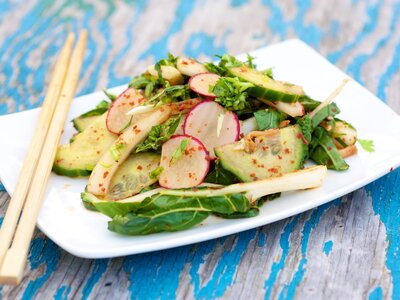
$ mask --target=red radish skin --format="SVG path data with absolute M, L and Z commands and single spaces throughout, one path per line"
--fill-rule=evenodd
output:
M 132 117 L 126 114 L 128 112 L 133 108 L 142 104 L 147 100 L 137 89 L 129 88 L 121 93 L 117 98 L 111 105 L 109 109 L 107 114 L 106 123 L 107 129 L 111 132 L 116 134 L 120 134 L 123 129 L 128 125 Z
M 224 108 L 214 101 L 203 101 L 195 106 L 186 116 L 184 124 L 184 134 L 195 137 L 201 141 L 209 152 L 211 159 L 216 159 L 214 152 L 215 147 L 235 142 L 239 139 L 240 133 L 240 123 L 238 118 L 235 113 Z M 222 119 L 220 126 L 218 126 L 219 121 L 219 117 Z M 218 135 L 218 127 L 219 127 L 220 131 Z
M 220 76 L 216 74 L 212 73 L 203 73 L 192 76 L 189 80 L 189 86 L 191 90 L 197 93 L 202 96 L 207 97 L 214 99 L 216 96 L 215 94 L 209 91 L 210 87 L 215 85 L 218 81 L 220 78 Z
M 208 153 L 203 144 L 196 138 L 186 135 L 176 135 L 163 144 L 162 148 L 160 165 L 163 169 L 159 177 L 159 182 L 160 186 L 170 189 L 188 188 L 197 186 L 203 182 L 208 173 L 210 165 L 210 161 Z M 184 139 L 189 140 L 182 155 L 175 162 L 171 164 L 174 152 L 179 148 Z

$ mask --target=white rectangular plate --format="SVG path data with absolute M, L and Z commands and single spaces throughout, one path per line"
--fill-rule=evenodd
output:
M 173 233 L 164 233 L 134 237 L 121 236 L 107 230 L 108 217 L 87 210 L 81 205 L 80 194 L 84 189 L 88 179 L 72 179 L 51 174 L 46 194 L 37 224 L 40 229 L 58 245 L 74 255 L 87 258 L 98 258 L 113 257 L 170 248 L 208 240 L 261 226 L 302 212 L 318 206 L 346 194 L 371 182 L 400 165 L 400 117 L 377 98 L 356 82 L 351 82 L 335 100 L 341 110 L 340 117 L 352 123 L 357 129 L 360 138 L 374 140 L 376 152 L 368 153 L 359 148 L 359 154 L 347 159 L 350 166 L 349 170 L 344 172 L 329 171 L 322 187 L 313 190 L 284 193 L 279 199 L 265 204 L 256 218 L 233 220 L 225 220 L 210 216 L 202 225 L 189 230 Z M 303 86 L 307 94 L 317 99 L 324 99 L 331 91 L 335 89 L 346 75 L 301 41 L 297 40 L 290 40 L 251 52 L 256 58 L 256 65 L 261 69 L 273 66 L 275 77 Z M 9 193 L 13 193 L 25 153 L 28 146 L 40 110 L 36 109 L 19 113 L 7 115 L 0 118 L 0 178 Z M 101 91 L 76 98 L 73 103 L 68 116 L 68 120 L 94 107 L 103 97 Z M 74 132 L 72 125 L 67 123 L 61 142 L 67 142 Z M 113 92 L 122 91 L 123 87 L 116 87 Z

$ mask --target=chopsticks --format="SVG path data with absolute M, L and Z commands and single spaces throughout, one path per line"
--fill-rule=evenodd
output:
M 10 201 L 0 232 L 0 283 L 7 284 L 17 284 L 21 281 L 27 258 L 30 242 L 34 231 L 42 200 L 51 171 L 57 148 L 62 132 L 71 101 L 74 96 L 80 72 L 87 41 L 87 31 L 81 31 L 77 44 L 71 55 L 74 39 L 74 35 L 70 33 L 60 54 L 55 67 L 46 97 L 43 103 L 41 114 L 38 121 L 33 138 L 22 167 L 14 194 Z

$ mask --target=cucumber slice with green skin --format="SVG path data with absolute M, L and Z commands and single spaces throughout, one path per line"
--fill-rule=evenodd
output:
M 130 155 L 127 159 L 117 170 L 110 182 L 110 187 L 106 198 L 113 200 L 117 200 L 124 199 L 140 192 L 144 188 L 156 182 L 158 178 L 152 178 L 149 174 L 159 166 L 160 160 L 160 155 L 155 153 L 139 153 Z
M 74 136 L 73 142 L 65 145 L 61 145 L 58 147 L 53 167 L 53 171 L 58 174 L 70 177 L 88 176 L 104 153 L 108 150 L 115 140 L 117 139 L 118 135 L 109 132 L 106 126 L 106 112 L 91 124 L 82 132 Z
M 244 182 L 249 182 L 279 176 L 302 168 L 307 150 L 307 146 L 303 143 L 302 133 L 298 125 L 294 125 L 279 129 L 273 129 L 263 132 L 257 132 L 254 142 L 255 148 L 251 152 L 245 150 L 242 146 L 244 141 L 240 141 L 215 148 L 215 152 L 223 168 L 231 172 Z
M 83 132 L 88 126 L 96 121 L 96 120 L 101 117 L 98 115 L 94 116 L 82 117 L 78 117 L 72 120 L 74 128 L 79 132 Z
M 233 67 L 228 69 L 229 75 L 240 78 L 241 80 L 249 82 L 255 85 L 255 87 L 250 88 L 247 90 L 249 94 L 257 98 L 265 99 L 270 101 L 297 102 L 304 94 L 302 87 L 288 83 L 283 82 L 275 80 L 263 74 L 257 70 L 250 68 L 246 66 L 241 66 L 239 67 Z

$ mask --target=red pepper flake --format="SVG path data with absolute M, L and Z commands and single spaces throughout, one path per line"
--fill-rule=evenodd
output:
M 128 103 L 130 104 L 128 105 L 134 106 L 135 102 L 134 101 L 132 101 Z
M 134 130 L 135 134 L 138 134 L 142 131 L 140 129 L 136 129 Z
M 278 169 L 275 167 L 271 168 L 269 168 L 268 171 L 272 173 L 278 173 Z
M 104 172 L 103 177 L 104 178 L 105 178 L 109 175 L 109 171 L 105 171 L 107 172 Z
M 256 174 L 254 173 L 250 173 L 249 176 L 253 178 L 256 178 Z
M 393 171 L 393 167 L 391 167 L 389 171 L 392 172 Z
M 198 146 L 198 151 L 202 151 L 204 149 L 200 146 Z
M 56 163 L 59 163 L 63 161 L 65 159 L 58 159 L 57 158 Z
M 100 183 L 98 186 L 101 187 L 104 185 Z
M 329 150 L 327 151 L 331 151 L 332 149 L 333 148 L 329 146 L 327 149 Z
M 140 165 L 138 165 L 137 168 L 138 170 L 142 170 L 144 168 Z
M 252 159 L 252 162 L 255 166 L 257 164 L 257 160 L 256 159 Z
M 296 162 L 293 160 L 291 160 L 290 163 L 293 164 Z
M 105 192 L 106 189 L 104 187 L 100 190 L 103 192 Z
M 285 147 L 284 151 L 287 155 L 288 154 L 290 153 L 290 149 L 286 148 Z
M 280 155 L 278 155 L 279 160 L 282 160 L 282 156 Z
M 182 62 L 183 65 L 188 65 L 188 61 L 184 60 Z

